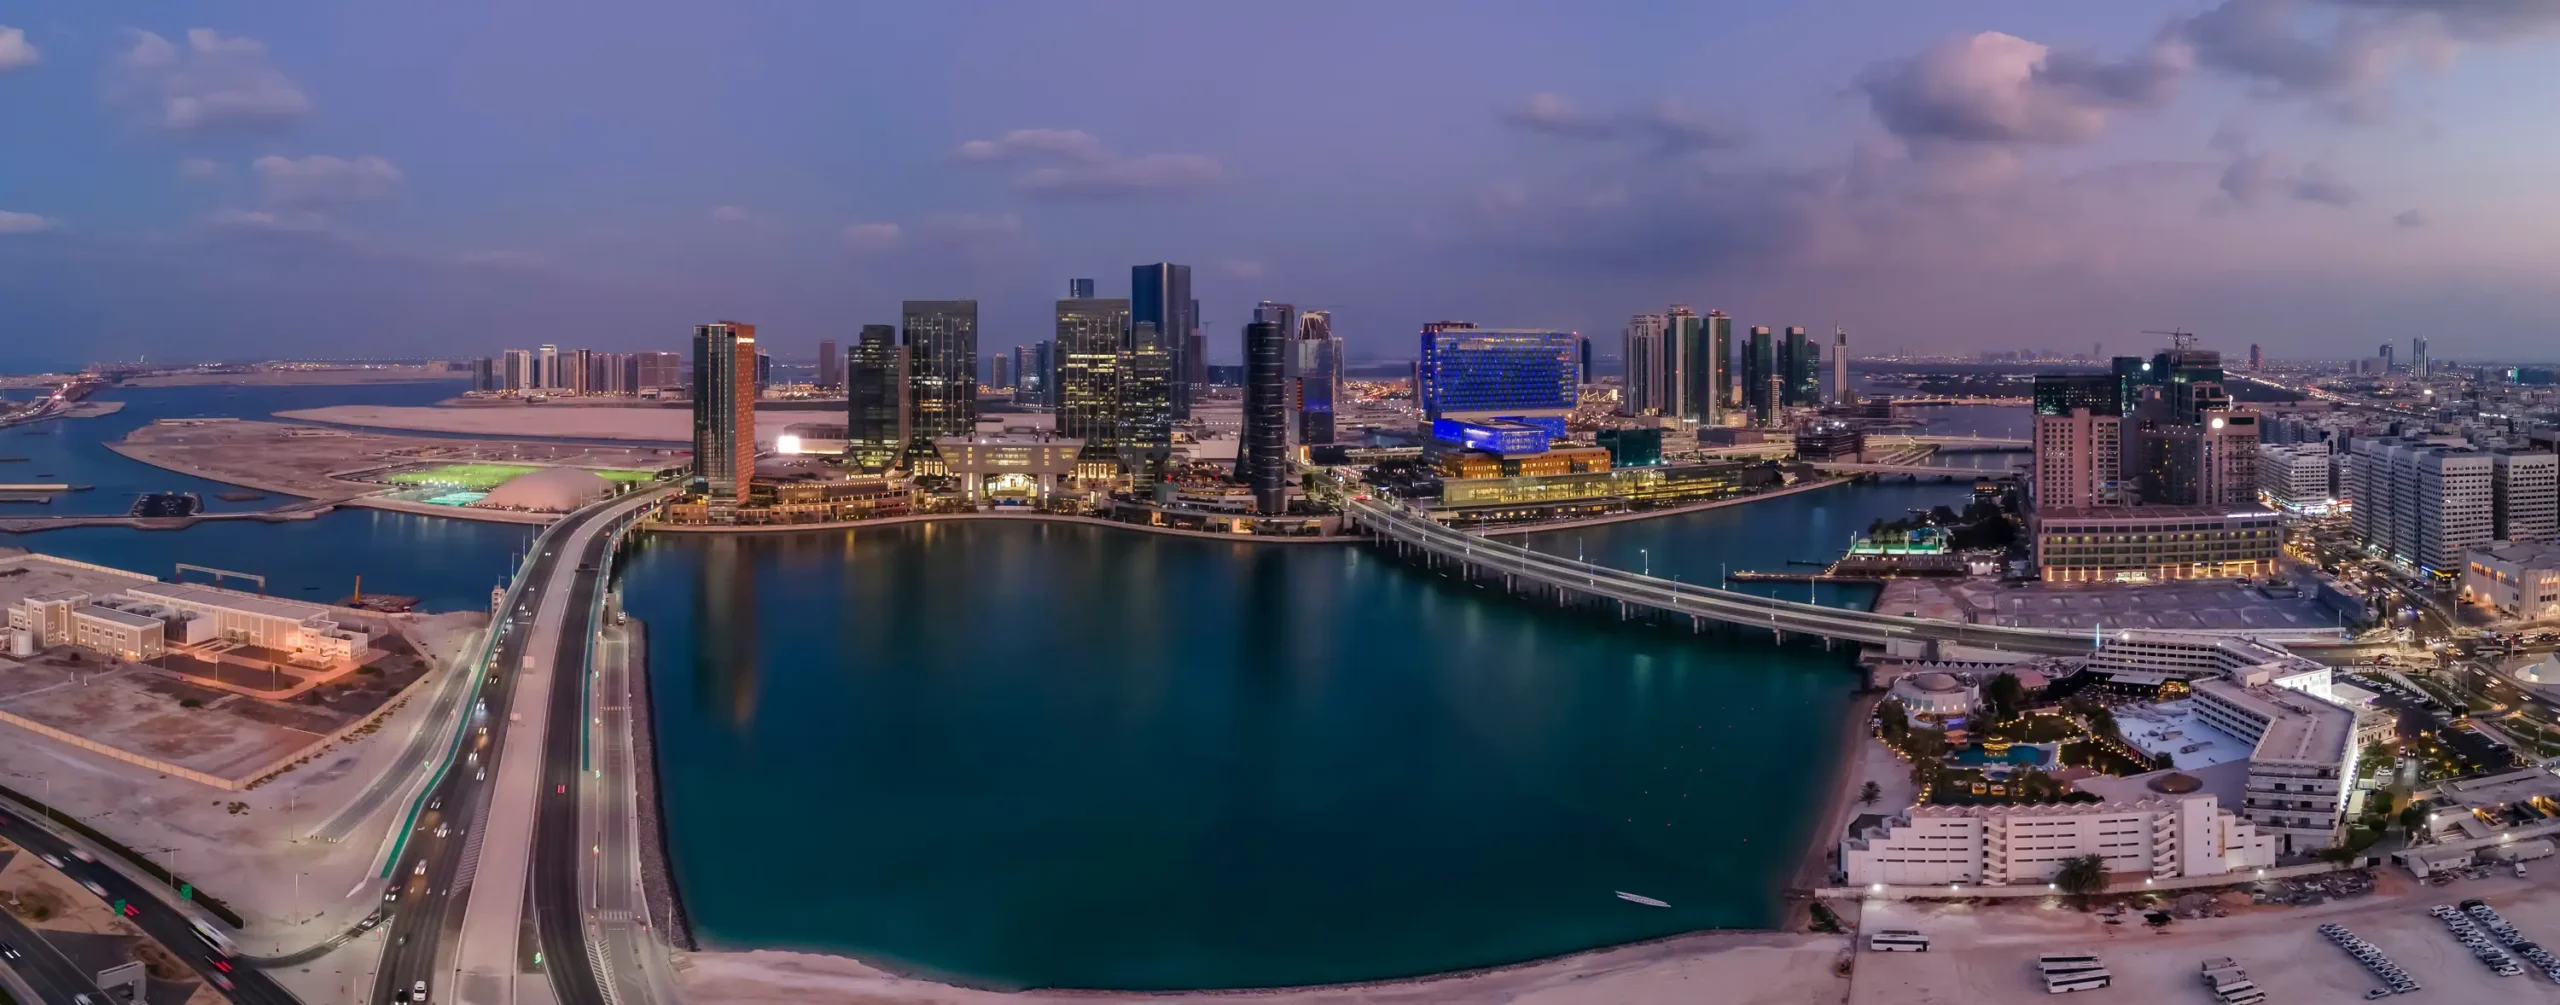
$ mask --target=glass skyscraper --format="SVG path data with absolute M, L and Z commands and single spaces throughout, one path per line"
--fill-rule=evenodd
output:
M 1255 322 L 1244 327 L 1246 370 L 1243 442 L 1239 458 L 1239 477 L 1250 485 L 1259 513 L 1275 516 L 1285 509 L 1288 462 L 1286 445 L 1288 418 L 1285 408 L 1284 361 L 1289 332 L 1273 322 Z M 1561 349 L 1570 360 L 1570 344 Z
M 1056 427 L 1060 435 L 1083 440 L 1088 454 L 1114 453 L 1119 445 L 1120 362 L 1124 333 L 1129 328 L 1132 303 L 1126 299 L 1073 297 L 1055 301 Z
M 847 398 L 847 458 L 866 471 L 879 472 L 898 466 L 911 437 L 909 395 L 911 385 L 905 348 L 898 344 L 898 330 L 888 325 L 865 325 L 848 351 L 845 370 Z
M 1416 395 L 1426 420 L 1448 417 L 1506 417 L 1544 412 L 1559 416 L 1578 404 L 1580 336 L 1572 332 L 1462 328 L 1436 322 L 1421 333 Z
M 911 434 L 920 440 L 973 434 L 977 418 L 978 354 L 978 305 L 976 300 L 904 301 L 903 342 L 907 352 L 910 384 Z
M 1754 326 L 1749 330 L 1743 369 L 1745 402 L 1754 424 L 1763 427 L 1771 425 L 1781 404 L 1783 380 L 1779 372 L 1779 351 L 1771 329 L 1766 326 Z
M 1191 292 L 1191 268 L 1186 265 L 1160 263 L 1133 267 L 1129 308 L 1129 323 L 1153 323 L 1171 352 L 1175 375 L 1190 375 L 1198 364 L 1205 365 L 1205 360 L 1195 361 L 1190 358 L 1194 343 L 1187 336 L 1198 329 L 1197 303 Z M 1174 418 L 1190 417 L 1192 392 L 1188 378 L 1175 382 L 1173 390 Z
M 1118 355 L 1119 392 L 1117 405 L 1118 445 L 1124 467 L 1135 474 L 1138 486 L 1152 485 L 1159 480 L 1170 454 L 1173 420 L 1171 405 L 1174 375 L 1170 350 L 1152 322 L 1133 323 L 1127 345 Z
M 692 417 L 695 470 L 692 487 L 706 497 L 713 522 L 734 522 L 736 506 L 748 495 L 755 465 L 755 361 L 758 357 L 754 325 L 725 321 L 697 326 L 695 331 Z

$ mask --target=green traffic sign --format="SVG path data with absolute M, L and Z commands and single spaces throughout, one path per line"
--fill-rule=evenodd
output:
M 181 884 L 179 891 L 179 895 L 182 901 L 192 901 L 193 889 L 192 884 Z

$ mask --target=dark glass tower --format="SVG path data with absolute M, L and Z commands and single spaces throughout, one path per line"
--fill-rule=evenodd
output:
M 1287 417 L 1283 382 L 1287 332 L 1278 324 L 1257 321 L 1244 327 L 1245 395 L 1243 448 L 1239 455 L 1239 477 L 1251 486 L 1259 512 L 1268 515 L 1280 514 L 1285 507 Z
M 1782 362 L 1781 375 L 1783 379 L 1779 402 L 1786 406 L 1801 406 L 1818 402 L 1818 345 L 1810 342 L 1806 329 L 1800 326 L 1789 326 L 1780 349 Z
M 1753 326 L 1749 332 L 1743 370 L 1745 403 L 1756 426 L 1770 426 L 1779 406 L 1781 379 L 1778 370 L 1779 356 L 1775 338 L 1768 326 Z
M 911 435 L 919 440 L 974 434 L 977 416 L 978 356 L 978 303 L 974 300 L 903 302 L 903 338 L 910 380 Z
M 2086 408 L 2095 416 L 2121 416 L 2123 412 L 2117 376 L 2113 374 L 2039 374 L 2034 377 L 2032 397 L 2034 415 L 2069 416 L 2076 409 Z
M 1160 480 L 1170 455 L 1173 420 L 1171 405 L 1174 376 L 1170 351 L 1152 323 L 1140 322 L 1133 324 L 1126 348 L 1119 355 L 1118 443 L 1123 466 L 1134 474 L 1137 485 L 1148 486 Z
M 759 358 L 753 325 L 726 321 L 696 326 L 692 396 L 695 473 L 692 487 L 707 498 L 713 522 L 734 522 L 736 508 L 749 492 L 755 464 L 754 406 L 756 399 L 756 363 Z
M 844 357 L 838 355 L 838 342 L 832 338 L 820 341 L 817 369 L 817 383 L 821 390 L 834 390 L 842 387 Z
M 879 472 L 898 466 L 911 437 L 909 392 L 911 386 L 905 347 L 898 344 L 896 329 L 888 325 L 864 325 L 846 360 L 848 458 L 864 471 Z
M 1190 266 L 1161 263 L 1132 267 L 1129 323 L 1153 322 L 1172 352 L 1175 374 L 1187 375 L 1195 372 L 1187 334 L 1198 329 L 1197 302 L 1192 298 Z M 1188 379 L 1176 382 L 1173 397 L 1175 419 L 1190 417 L 1193 392 Z
M 1093 298 L 1096 294 L 1096 281 L 1088 278 L 1071 279 L 1069 298 Z
M 1120 357 L 1131 311 L 1131 301 L 1088 297 L 1055 301 L 1055 355 L 1058 385 L 1055 426 L 1060 435 L 1083 440 L 1088 454 L 1103 455 L 1115 453 L 1119 445 Z

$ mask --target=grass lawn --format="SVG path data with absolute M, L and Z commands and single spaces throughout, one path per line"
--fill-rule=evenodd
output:
M 598 475 L 610 482 L 644 483 L 654 480 L 654 473 L 645 471 L 605 469 L 594 469 Z
M 486 492 L 515 477 L 537 470 L 535 466 L 507 464 L 459 463 L 443 465 L 416 471 L 394 474 L 387 479 L 395 484 L 444 486 Z

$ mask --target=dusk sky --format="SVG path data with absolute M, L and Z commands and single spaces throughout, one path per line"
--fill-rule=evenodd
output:
M 2440 358 L 2560 358 L 2559 0 L 2229 0 L 2217 3 L 1955 2 L 1123 2 L 373 3 L 36 0 L 0 9 L 0 285 L 13 347 L 45 359 L 475 354 L 542 342 L 609 349 L 676 348 L 699 320 L 755 321 L 779 358 L 896 318 L 901 298 L 979 298 L 985 348 L 1047 338 L 1051 303 L 1077 275 L 1125 297 L 1131 264 L 1191 263 L 1214 360 L 1229 362 L 1255 299 L 1331 308 L 1356 357 L 1403 358 L 1420 323 L 1442 317 L 1615 336 L 1628 315 L 1682 301 L 1754 324 L 1847 327 L 1858 350 L 2148 349 L 2146 330 L 2186 326 L 2223 349 L 2338 358 L 2426 334 Z

